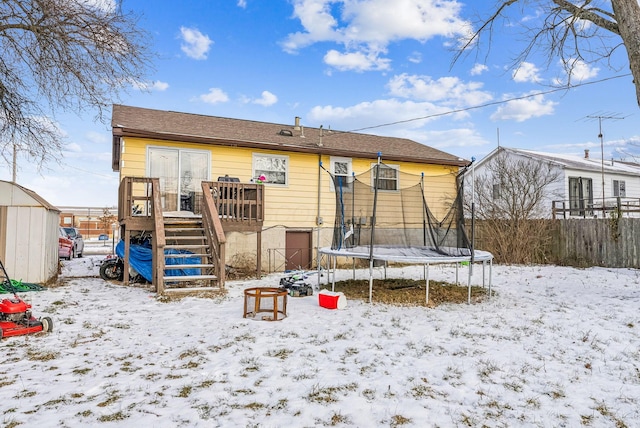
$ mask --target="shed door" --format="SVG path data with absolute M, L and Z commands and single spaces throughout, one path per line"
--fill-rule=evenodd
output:
M 286 243 L 285 254 L 286 260 L 285 269 L 288 270 L 309 269 L 312 265 L 312 238 L 311 231 L 286 231 Z

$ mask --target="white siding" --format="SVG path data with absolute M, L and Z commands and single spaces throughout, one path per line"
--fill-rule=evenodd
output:
M 59 212 L 43 205 L 19 187 L 7 182 L 0 182 L 0 206 L 4 206 L 6 215 L 0 219 L 4 224 L 0 225 L 0 229 L 6 232 L 0 238 L 0 245 L 4 251 L 4 258 L 3 263 L 10 277 L 14 279 L 32 283 L 45 283 L 55 277 L 58 267 L 58 234 Z

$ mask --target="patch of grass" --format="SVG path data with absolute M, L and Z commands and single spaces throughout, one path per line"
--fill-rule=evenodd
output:
M 184 385 L 180 390 L 178 394 L 178 397 L 182 398 L 186 398 L 191 394 L 193 387 L 189 385 Z
M 404 425 L 410 424 L 412 423 L 412 419 L 404 417 L 405 416 L 399 415 L 392 415 L 390 423 L 390 427 L 398 427 Z
M 182 352 L 178 357 L 178 359 L 182 360 L 184 359 L 193 357 L 201 355 L 201 351 L 196 348 L 191 348 Z
M 284 348 L 282 348 L 282 349 L 270 351 L 267 352 L 267 356 L 278 358 L 282 360 L 284 360 L 288 358 L 293 352 L 292 350 Z
M 106 422 L 121 421 L 127 419 L 129 416 L 125 413 L 121 411 L 108 415 L 103 415 L 98 418 L 98 421 L 102 422 Z
M 28 360 L 35 361 L 50 361 L 58 358 L 60 354 L 58 352 L 43 350 L 36 350 L 29 348 L 26 354 Z
M 347 416 L 343 415 L 339 412 L 334 412 L 331 416 L 329 420 L 329 426 L 336 426 L 342 424 L 349 424 L 350 420 Z
M 467 303 L 468 295 L 468 287 L 440 281 L 429 280 L 429 305 L 425 301 L 425 280 L 417 280 L 397 278 L 397 279 L 374 280 L 373 289 L 373 302 L 402 306 L 427 306 L 431 307 L 449 303 Z M 360 300 L 368 302 L 369 296 L 369 287 L 368 280 L 346 280 L 335 283 L 335 291 L 344 293 L 348 299 Z M 488 294 L 488 289 L 477 286 L 471 286 L 471 302 L 481 302 Z M 393 326 L 402 327 L 399 322 Z
M 37 393 L 37 392 L 33 390 L 22 390 L 16 394 L 14 398 L 18 399 L 32 397 L 38 394 Z
M 15 383 L 16 382 L 15 378 L 13 379 L 6 378 L 2 378 L 1 380 L 0 378 L 0 388 L 2 387 L 11 385 Z
M 317 384 L 313 386 L 311 392 L 307 395 L 306 399 L 311 402 L 321 403 L 332 403 L 338 401 L 337 394 L 343 394 L 347 391 L 352 391 L 357 388 L 357 384 L 352 383 L 345 385 L 339 386 L 321 387 Z
M 97 404 L 98 407 L 106 407 L 116 402 L 121 398 L 118 394 L 114 393 L 110 393 L 108 397 L 103 401 Z
M 88 368 L 79 368 L 72 370 L 73 375 L 74 374 L 81 375 L 85 375 L 91 371 L 93 369 L 86 367 Z

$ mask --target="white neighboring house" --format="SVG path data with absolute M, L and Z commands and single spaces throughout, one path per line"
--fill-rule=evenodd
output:
M 543 217 L 552 218 L 576 218 L 580 217 L 601 218 L 604 212 L 609 213 L 620 204 L 624 216 L 640 217 L 640 212 L 632 212 L 640 210 L 640 164 L 589 157 L 589 150 L 585 150 L 584 156 L 558 154 L 502 147 L 498 147 L 473 166 L 473 174 L 480 175 L 491 174 L 487 167 L 496 156 L 507 156 L 514 159 L 518 158 L 542 164 L 550 164 L 560 177 L 557 182 L 548 185 L 546 189 L 548 209 Z M 496 187 L 500 184 L 494 184 L 494 192 L 500 191 Z

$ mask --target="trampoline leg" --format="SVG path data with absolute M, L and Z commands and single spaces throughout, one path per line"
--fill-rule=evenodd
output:
M 482 262 L 482 285 L 484 289 L 485 287 L 485 274 L 486 260 Z
M 336 270 L 337 260 L 337 256 L 335 256 L 330 259 L 330 264 L 332 264 L 332 268 L 331 266 L 332 272 L 332 292 L 335 291 L 335 286 Z
M 469 266 L 468 285 L 468 300 L 467 304 L 470 304 L 471 302 L 471 284 L 472 268 L 472 264 L 470 261 Z
M 426 263 L 424 273 L 425 271 L 426 291 L 426 305 L 428 308 L 429 296 L 429 264 L 427 264 Z
M 455 265 L 455 272 L 456 274 L 455 279 L 455 284 L 458 285 L 459 285 L 459 275 L 458 277 L 459 267 L 460 263 L 456 262 Z
M 492 277 L 492 260 L 493 259 L 489 260 L 489 297 L 491 297 L 491 293 Z
M 369 302 L 371 305 L 372 301 L 372 297 L 373 277 L 373 259 L 370 260 L 369 273 Z

